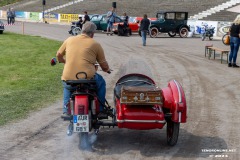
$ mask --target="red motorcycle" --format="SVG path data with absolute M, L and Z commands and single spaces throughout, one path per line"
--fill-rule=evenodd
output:
M 133 129 L 139 130 L 162 129 L 167 124 L 167 145 L 174 146 L 177 142 L 179 133 L 180 123 L 186 123 L 187 113 L 187 108 L 185 96 L 182 86 L 176 80 L 172 80 L 169 82 L 167 87 L 161 89 L 155 84 L 150 71 L 146 64 L 140 61 L 131 61 L 120 68 L 120 77 L 116 83 L 114 89 L 114 108 L 110 107 L 106 100 L 105 105 L 105 112 L 109 115 L 105 118 L 98 118 L 100 100 L 98 100 L 96 93 L 96 84 L 95 80 L 90 80 L 82 79 L 65 81 L 66 83 L 76 87 L 76 89 L 72 95 L 68 106 L 69 116 L 63 119 L 70 121 L 68 128 L 67 134 L 70 135 L 74 132 L 80 133 L 80 147 L 84 149 L 85 147 L 90 145 L 89 138 L 88 139 L 89 133 L 93 130 L 98 134 L 100 126 L 104 126 Z M 81 72 L 76 75 L 81 74 L 86 74 Z M 110 122 L 108 118 L 112 120 Z

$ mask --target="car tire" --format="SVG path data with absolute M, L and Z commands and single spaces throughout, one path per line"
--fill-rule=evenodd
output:
M 169 34 L 168 35 L 171 37 L 175 37 L 176 36 L 176 32 L 171 31 L 167 33 Z
M 156 38 L 158 36 L 159 32 L 157 27 L 151 27 L 150 30 L 150 37 L 152 38 Z
M 1 29 L 0 34 L 3 34 L 3 30 L 2 31 Z
M 188 28 L 184 27 L 182 27 L 181 29 L 180 27 L 179 34 L 181 38 L 186 38 L 188 35 L 188 31 L 189 33 Z

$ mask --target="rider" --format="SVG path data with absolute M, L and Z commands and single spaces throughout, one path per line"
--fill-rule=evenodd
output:
M 76 22 L 76 26 L 80 27 L 82 30 L 82 22 L 83 24 L 82 16 L 79 16 L 79 21 Z
M 97 86 L 97 95 L 101 102 L 105 103 L 106 85 L 105 80 L 99 76 L 96 72 L 95 67 L 95 63 L 98 62 L 103 71 L 110 73 L 110 69 L 105 57 L 103 49 L 99 43 L 93 39 L 96 28 L 97 28 L 95 24 L 89 21 L 83 24 L 81 35 L 70 37 L 64 41 L 64 42 L 57 52 L 56 56 L 59 62 L 65 64 L 64 67 L 61 79 L 62 79 L 64 88 L 63 93 L 63 116 L 67 115 L 67 108 L 66 106 L 71 96 L 71 92 L 74 88 L 66 84 L 65 80 L 76 80 L 76 74 L 79 72 L 85 72 L 87 75 L 87 79 L 95 79 Z M 105 117 L 106 115 L 104 111 L 104 106 L 100 104 L 100 114 L 98 115 Z M 82 75 L 79 75 L 80 78 L 86 78 Z

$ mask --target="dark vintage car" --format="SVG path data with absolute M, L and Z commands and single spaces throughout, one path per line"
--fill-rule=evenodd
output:
M 0 19 L 0 34 L 2 34 L 4 30 L 4 24 Z
M 107 20 L 106 16 L 108 15 L 105 14 L 101 14 L 103 15 L 93 15 L 90 20 L 91 21 L 96 24 L 97 28 L 97 30 L 101 30 L 106 31 L 107 29 Z M 120 18 L 120 17 L 116 16 L 115 21 L 115 23 L 120 23 L 124 21 Z
M 188 12 L 184 12 L 168 11 L 167 11 L 156 12 L 158 13 L 156 14 L 157 20 L 155 21 L 151 21 L 151 24 L 149 29 L 150 33 L 150 36 L 154 38 L 158 36 L 159 33 L 168 33 L 169 36 L 172 37 L 176 36 L 177 34 L 181 37 L 187 37 L 190 30 L 190 29 L 187 24 L 188 14 Z

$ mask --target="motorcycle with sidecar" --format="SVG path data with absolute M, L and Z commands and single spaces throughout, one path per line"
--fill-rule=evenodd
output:
M 167 87 L 161 88 L 157 86 L 155 82 L 148 66 L 144 62 L 137 60 L 133 60 L 120 67 L 119 78 L 115 85 L 113 93 L 114 101 L 114 107 L 111 107 L 106 100 L 106 102 L 101 102 L 98 98 L 96 92 L 96 81 L 84 79 L 70 80 L 66 81 L 66 83 L 76 87 L 76 89 L 73 93 L 69 101 L 68 108 L 68 116 L 63 118 L 66 121 L 70 122 L 66 133 L 70 136 L 75 132 L 80 134 L 80 148 L 84 149 L 85 147 L 90 145 L 89 139 L 90 131 L 98 135 L 100 126 L 104 126 L 133 129 L 139 130 L 162 129 L 166 124 L 167 138 L 167 144 L 173 146 L 177 143 L 180 127 L 180 123 L 186 123 L 187 115 L 187 106 L 184 91 L 180 83 L 176 80 L 169 81 Z M 104 104 L 107 117 L 98 117 L 100 103 Z M 81 72 L 76 74 L 77 78 L 79 74 L 87 74 L 82 72 Z

